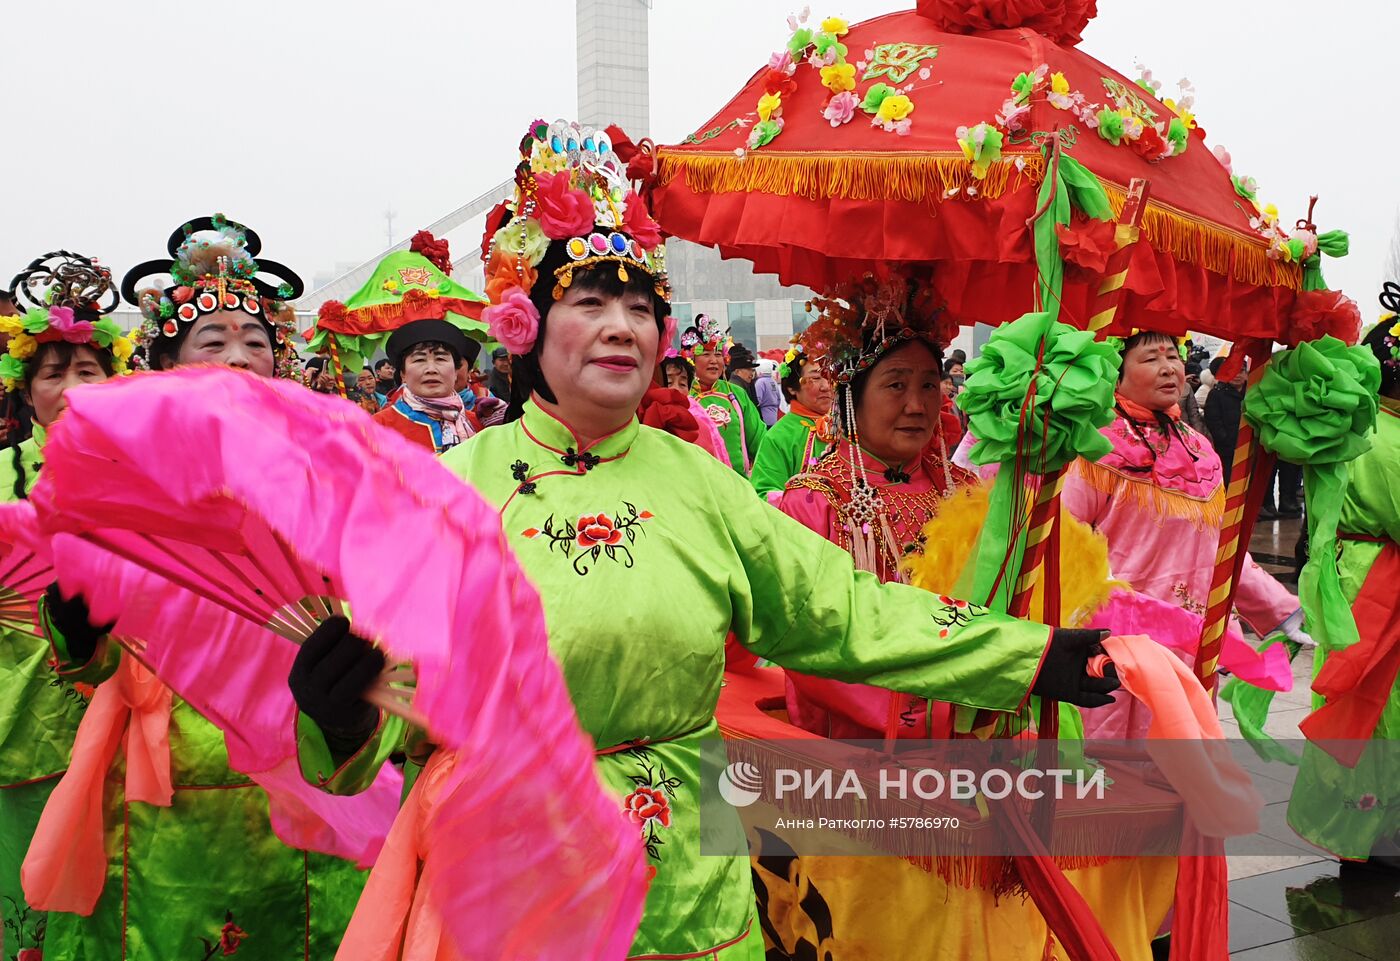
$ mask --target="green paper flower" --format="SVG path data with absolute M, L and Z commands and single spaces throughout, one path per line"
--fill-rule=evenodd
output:
M 868 89 L 861 106 L 866 113 L 875 114 L 884 100 L 895 93 L 894 89 L 885 83 L 880 82 L 873 85 Z
M 7 353 L 0 357 L 0 378 L 9 381 L 23 381 L 25 372 L 23 363 L 11 355 Z
M 755 125 L 751 134 L 751 144 L 754 149 L 764 146 L 773 140 L 781 132 L 782 128 L 776 121 L 768 120 Z
M 1257 198 L 1257 187 L 1253 185 L 1252 180 L 1232 175 L 1231 180 L 1238 195 L 1252 201 Z
M 1027 471 L 1052 472 L 1081 456 L 1094 461 L 1110 451 L 1112 445 L 1098 430 L 1113 421 L 1114 390 L 1121 361 L 1119 353 L 1106 343 L 1095 342 L 1092 334 L 1053 320 L 1048 313 L 1030 313 L 995 330 L 979 357 L 967 365 L 966 388 L 956 401 L 969 416 L 969 429 L 978 440 L 970 455 L 976 464 L 1003 463 L 1014 461 L 1018 447 L 1028 455 Z M 1025 419 L 1026 436 L 1017 440 L 1022 414 L 1033 380 L 1035 387 L 1034 408 Z M 1046 340 L 1043 365 L 1036 373 L 1036 364 L 1042 339 Z
M 45 332 L 49 327 L 48 311 L 37 308 L 31 308 L 24 315 L 21 322 L 24 331 L 32 336 Z
M 1291 238 L 1283 244 L 1289 251 L 1291 256 L 1291 260 L 1295 262 L 1300 260 L 1304 257 L 1306 250 L 1303 239 Z
M 1318 235 L 1318 251 L 1334 258 L 1347 256 L 1349 252 L 1349 234 L 1342 230 L 1333 230 Z
M 788 43 L 788 49 L 794 58 L 800 57 L 806 49 L 813 41 L 813 31 L 809 28 L 802 27 L 794 32 Z
M 122 335 L 121 329 L 117 323 L 108 317 L 102 317 L 93 323 L 94 328 L 93 341 L 105 349 L 110 349 L 114 340 Z
M 1116 146 L 1121 144 L 1124 134 L 1124 127 L 1123 118 L 1115 109 L 1105 108 L 1099 111 L 1096 118 L 1098 122 L 1097 132 L 1102 138 Z
M 1173 117 L 1168 125 L 1167 139 L 1173 146 L 1172 157 L 1184 153 L 1189 145 L 1189 131 L 1185 123 L 1178 117 Z
M 835 35 L 827 33 L 818 33 L 815 38 L 815 48 L 818 55 L 825 56 L 830 50 L 835 50 L 838 60 L 842 60 L 846 57 L 848 50 L 845 44 L 841 43 Z
M 1036 79 L 1033 74 L 1024 72 L 1017 75 L 1011 85 L 1012 91 L 1017 94 L 1017 103 L 1023 103 L 1031 96 L 1034 90 Z
M 1246 392 L 1242 414 L 1258 433 L 1260 444 L 1290 463 L 1315 466 L 1350 461 L 1371 447 L 1370 435 L 1377 417 L 1380 367 L 1369 347 L 1350 347 L 1334 337 L 1326 336 L 1275 355 L 1259 382 Z

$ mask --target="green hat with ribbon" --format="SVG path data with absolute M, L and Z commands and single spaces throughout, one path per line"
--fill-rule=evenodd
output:
M 390 334 L 404 325 L 422 320 L 444 320 L 461 330 L 469 339 L 482 343 L 489 341 L 486 324 L 481 320 L 481 312 L 488 304 L 484 298 L 453 280 L 447 241 L 434 238 L 426 231 L 416 233 L 409 250 L 390 253 L 377 266 L 371 278 L 347 302 L 328 301 L 320 307 L 315 325 L 305 335 L 312 352 L 336 354 L 341 369 L 357 373 L 371 355 L 382 349 Z

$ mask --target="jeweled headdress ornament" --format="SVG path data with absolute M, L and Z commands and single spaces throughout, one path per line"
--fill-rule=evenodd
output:
M 696 317 L 696 324 L 686 329 L 680 336 L 681 355 L 692 362 L 698 356 L 708 354 L 721 354 L 727 360 L 733 341 L 721 328 L 719 322 L 703 312 Z
M 8 335 L 7 351 L 0 359 L 0 375 L 7 389 L 17 389 L 25 379 L 24 364 L 37 353 L 42 344 L 57 342 L 87 345 L 110 354 L 114 374 L 126 373 L 134 348 L 117 323 L 107 317 L 120 302 L 111 271 L 95 259 L 66 251 L 55 251 L 34 259 L 11 283 L 16 308 L 27 308 L 22 316 L 0 318 L 0 332 Z
M 488 218 L 482 256 L 486 266 L 486 294 L 493 306 L 518 302 L 518 295 L 528 296 L 537 279 L 536 271 L 555 242 L 563 243 L 567 258 L 554 272 L 553 296 L 558 300 L 572 283 L 574 271 L 602 264 L 615 264 L 619 279 L 626 283 L 634 269 L 652 278 L 657 297 L 670 301 L 661 231 L 627 180 L 626 167 L 613 150 L 607 132 L 563 120 L 549 124 L 541 120 L 534 122 L 520 144 L 521 159 L 515 174 L 515 197 L 496 208 Z
M 296 353 L 291 339 L 296 321 L 284 304 L 305 292 L 302 279 L 287 267 L 268 259 L 254 260 L 261 250 L 261 240 L 254 231 L 219 214 L 187 221 L 170 235 L 167 245 L 169 259 L 147 261 L 128 271 L 122 282 L 122 297 L 140 309 L 144 320 L 136 335 L 138 344 L 147 348 L 159 337 L 176 337 L 182 326 L 195 322 L 200 316 L 223 310 L 241 311 L 265 322 L 272 338 L 279 376 L 293 376 Z M 141 286 L 147 280 L 164 275 L 173 279 L 170 287 Z
M 809 302 L 808 309 L 818 313 L 818 320 L 799 336 L 797 342 L 805 356 L 817 361 L 837 384 L 846 384 L 879 361 L 890 350 L 911 340 L 920 339 L 940 349 L 948 344 L 957 333 L 957 326 L 942 309 L 931 286 L 925 281 L 901 274 L 880 278 L 868 274 L 858 280 L 836 285 Z

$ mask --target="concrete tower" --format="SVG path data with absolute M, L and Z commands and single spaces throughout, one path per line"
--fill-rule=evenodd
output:
M 577 0 L 576 18 L 578 121 L 600 127 L 616 122 L 635 142 L 650 135 L 649 90 L 648 23 L 651 0 Z

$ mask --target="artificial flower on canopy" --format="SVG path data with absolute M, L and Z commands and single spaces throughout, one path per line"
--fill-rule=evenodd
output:
M 1097 7 L 1087 0 L 919 0 L 917 8 L 856 23 L 790 18 L 788 40 L 731 101 L 680 143 L 656 148 L 650 187 L 653 214 L 668 233 L 752 262 L 757 270 L 816 290 L 897 264 L 934 264 L 933 284 L 958 323 L 1005 323 L 1038 306 L 1037 279 L 1037 239 L 1031 226 L 1046 181 L 1059 167 L 1052 145 L 1096 182 L 1111 208 L 1088 216 L 1108 220 L 1120 210 L 1133 179 L 1150 179 L 1151 191 L 1113 334 L 1140 328 L 1179 334 L 1194 330 L 1236 341 L 1246 337 L 1285 339 L 1309 251 L 1281 228 L 1276 208 L 1260 201 L 1252 179 L 1233 175 L 1227 152 L 1206 146 L 1189 83 L 1176 98 L 1162 98 L 1149 70 L 1131 80 L 1076 47 Z M 1087 270 L 1067 276 L 1058 304 L 1070 324 L 1086 327 L 1099 280 Z

